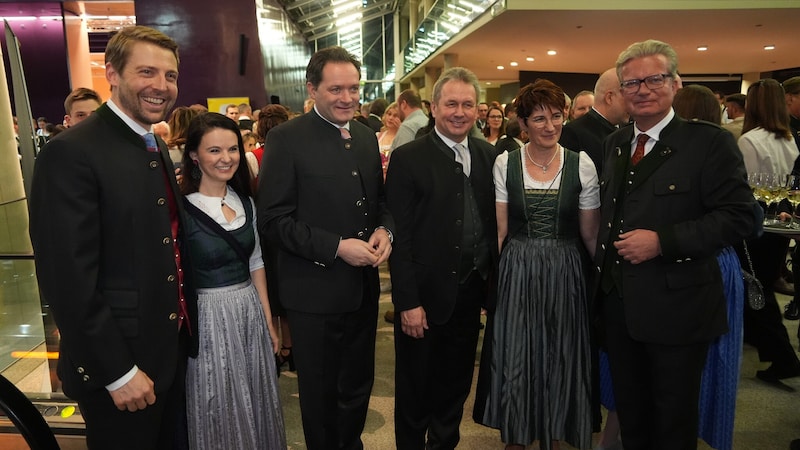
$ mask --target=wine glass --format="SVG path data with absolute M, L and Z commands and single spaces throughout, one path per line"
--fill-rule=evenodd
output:
M 792 216 L 789 227 L 793 227 L 796 226 L 795 218 L 798 211 L 798 205 L 800 205 L 800 175 L 794 174 L 786 175 L 786 194 L 785 198 L 791 203 L 793 209 L 792 212 Z

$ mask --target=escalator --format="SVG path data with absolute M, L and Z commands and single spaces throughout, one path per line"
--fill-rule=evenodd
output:
M 58 348 L 58 332 L 46 301 L 40 298 L 36 281 L 33 254 L 0 254 L 0 450 L 37 449 L 47 450 L 54 449 L 71 450 L 86 449 L 85 436 L 85 425 L 77 404 L 60 393 L 60 384 L 55 374 Z

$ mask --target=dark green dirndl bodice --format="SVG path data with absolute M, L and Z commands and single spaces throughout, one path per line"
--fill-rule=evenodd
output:
M 559 188 L 543 189 L 525 189 L 523 172 L 525 168 L 521 160 L 521 153 L 525 147 L 509 152 L 508 158 L 506 186 L 508 194 L 508 223 L 509 237 L 513 239 L 540 238 L 570 239 L 579 237 L 578 208 L 579 195 L 582 189 L 579 172 L 579 154 L 564 148 L 564 162 L 562 168 Z
M 223 238 L 196 219 L 190 214 L 186 214 L 186 234 L 192 260 L 193 275 L 197 288 L 214 288 L 228 286 L 244 282 L 250 279 L 249 261 L 247 265 Z M 246 219 L 245 223 L 241 228 L 227 232 L 236 239 L 249 256 L 255 248 L 255 237 L 253 227 L 253 209 L 249 198 L 241 196 L 237 193 L 244 207 Z

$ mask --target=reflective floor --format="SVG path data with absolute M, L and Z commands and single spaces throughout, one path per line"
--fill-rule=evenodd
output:
M 768 364 L 758 362 L 755 348 L 745 345 L 743 356 L 734 433 L 734 450 L 786 450 L 792 439 L 800 438 L 800 410 L 797 406 L 800 401 L 800 377 L 786 380 L 786 384 L 794 388 L 799 392 L 791 393 L 765 384 L 755 378 L 755 371 L 765 368 Z M 362 438 L 367 449 L 393 449 L 394 359 L 392 326 L 384 321 L 383 315 L 391 306 L 390 293 L 381 294 L 376 343 L 376 370 L 375 383 L 366 425 Z M 287 441 L 291 450 L 305 449 L 300 417 L 296 376 L 285 367 L 279 382 L 286 423 Z M 50 386 L 49 373 L 45 359 L 24 359 L 5 369 L 3 374 L 14 381 L 24 392 L 45 392 Z M 462 438 L 458 448 L 467 450 L 501 449 L 505 446 L 500 441 L 497 431 L 475 424 L 470 417 L 474 400 L 472 394 L 467 401 L 461 429 Z M 10 350 L 29 349 L 33 338 L 24 335 L 18 337 L 20 329 L 18 324 L 11 325 L 0 320 L 0 342 L 3 346 L 1 358 L 10 359 Z M 796 348 L 798 321 L 784 321 L 790 336 Z M 70 450 L 84 447 L 72 439 L 69 443 Z M 23 307 L 10 303 L 3 303 L 3 315 L 7 306 L 18 309 Z M 788 297 L 779 295 L 781 306 L 788 301 Z M 5 444 L 0 438 L 0 448 L 15 448 Z M 699 449 L 710 449 L 704 443 L 700 442 Z M 565 444 L 561 449 L 570 450 Z

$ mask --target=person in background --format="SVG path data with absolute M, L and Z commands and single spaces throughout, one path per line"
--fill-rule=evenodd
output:
M 392 150 L 393 150 L 404 144 L 414 140 L 419 129 L 425 127 L 428 123 L 429 119 L 421 109 L 421 101 L 419 95 L 410 88 L 401 92 L 397 99 L 398 110 L 399 116 L 402 122 L 394 140 L 392 144 Z
M 485 138 L 491 145 L 495 145 L 500 138 L 505 135 L 505 122 L 502 107 L 492 105 L 489 107 L 486 124 L 482 131 Z
M 437 118 L 434 131 L 394 150 L 386 181 L 388 206 L 397 223 L 395 249 L 391 257 L 392 299 L 396 312 L 394 328 L 396 362 L 395 377 L 395 437 L 398 450 L 455 449 L 460 439 L 459 428 L 473 375 L 482 306 L 488 307 L 493 294 L 497 258 L 494 187 L 490 173 L 496 150 L 482 139 L 469 136 L 475 124 L 479 85 L 476 76 L 467 69 L 456 67 L 444 71 L 433 87 L 432 115 Z
M 499 155 L 493 167 L 497 222 L 497 246 L 501 249 L 497 304 L 490 333 L 485 336 L 485 345 L 490 342 L 492 356 L 486 404 L 481 423 L 499 429 L 507 450 L 523 449 L 537 440 L 542 449 L 558 449 L 560 440 L 582 449 L 590 447 L 592 427 L 590 319 L 585 270 L 585 253 L 594 251 L 599 223 L 599 187 L 596 170 L 590 157 L 585 152 L 575 153 L 558 144 L 564 119 L 564 95 L 562 89 L 549 81 L 540 79 L 522 89 L 515 100 L 519 125 L 527 131 L 529 142 L 520 149 Z
M 504 152 L 509 152 L 522 147 L 527 142 L 528 138 L 527 131 L 523 130 L 520 125 L 518 120 L 515 117 L 514 121 L 510 119 L 506 127 L 506 136 L 498 141 L 495 146 L 497 150 L 496 151 L 498 155 Z
M 383 98 L 379 98 L 370 103 L 367 120 L 368 121 L 367 125 L 377 133 L 381 131 L 384 125 L 382 119 L 389 103 Z
M 725 110 L 728 121 L 722 124 L 722 127 L 731 132 L 736 140 L 741 136 L 744 122 L 746 99 L 746 95 L 742 94 L 732 94 L 727 96 L 725 102 Z
M 86 425 L 86 441 L 89 449 L 169 449 L 186 446 L 184 381 L 187 355 L 197 355 L 196 300 L 185 241 L 184 214 L 166 145 L 151 133 L 152 125 L 164 119 L 178 96 L 178 50 L 176 42 L 157 30 L 141 26 L 124 27 L 109 40 L 105 54 L 105 74 L 111 88 L 111 99 L 77 127 L 54 138 L 37 158 L 31 195 L 30 232 L 35 254 L 39 287 L 51 306 L 61 336 L 58 372 L 65 394 L 77 402 Z
M 669 44 L 655 40 L 634 43 L 619 55 L 616 66 L 622 95 L 634 123 L 613 133 L 604 141 L 606 159 L 601 178 L 601 224 L 595 256 L 597 273 L 595 305 L 608 354 L 623 443 L 626 450 L 697 449 L 698 405 L 702 373 L 711 341 L 728 331 L 725 300 L 717 254 L 726 247 L 744 239 L 756 230 L 753 195 L 748 185 L 743 160 L 730 133 L 708 122 L 688 122 L 676 116 L 671 105 L 678 87 L 678 56 Z
M 233 104 L 228 104 L 226 107 L 225 112 L 226 110 L 225 115 L 233 120 L 238 123 L 239 112 L 238 107 L 237 105 Z
M 591 91 L 585 90 L 578 93 L 573 100 L 568 120 L 574 120 L 586 114 L 592 109 L 595 99 L 594 93 Z
M 253 112 L 251 106 L 247 103 L 242 103 L 237 106 L 239 112 L 239 116 L 236 120 L 240 130 L 243 136 L 247 133 L 252 132 L 255 120 L 252 116 Z
M 483 130 L 486 125 L 487 121 L 487 117 L 489 108 L 489 104 L 485 102 L 479 102 L 477 110 L 478 115 L 476 121 L 476 125 L 479 130 Z
M 732 450 L 737 388 L 739 378 L 743 328 L 744 289 L 741 266 L 733 246 L 728 246 L 719 252 L 717 259 L 721 272 L 726 301 L 727 318 L 729 331 L 712 341 L 703 371 L 699 404 L 699 437 L 716 450 Z M 690 120 L 702 120 L 716 124 L 720 123 L 721 114 L 716 97 L 709 88 L 699 85 L 688 85 L 678 90 L 673 101 L 673 109 L 678 116 Z
M 399 128 L 401 124 L 401 120 L 399 116 L 398 108 L 396 103 L 391 103 L 386 108 L 382 119 L 383 127 L 381 131 L 377 133 L 377 137 L 384 175 L 385 176 L 389 161 L 392 148 L 392 144 Z
M 76 88 L 67 96 L 64 103 L 65 115 L 63 120 L 66 127 L 71 127 L 76 125 L 88 117 L 101 105 L 102 101 L 99 95 L 94 90 L 87 88 Z
M 747 244 L 756 278 L 763 284 L 766 305 L 758 311 L 748 307 L 744 311 L 744 340 L 758 348 L 759 359 L 763 362 L 771 362 L 770 367 L 756 372 L 756 378 L 783 389 L 787 387 L 780 380 L 800 375 L 800 363 L 789 338 L 787 330 L 782 321 L 781 312 L 775 296 L 775 286 L 785 265 L 789 242 L 785 236 L 765 232 L 760 238 L 747 240 Z M 781 184 L 786 182 L 785 176 L 790 173 L 800 153 L 792 138 L 784 91 L 780 83 L 773 79 L 762 79 L 750 85 L 748 89 L 743 128 L 738 143 L 748 173 L 775 174 Z M 742 266 L 749 264 L 742 248 L 737 248 Z
M 182 165 L 183 152 L 186 140 L 189 123 L 196 116 L 202 114 L 199 110 L 190 107 L 180 106 L 173 110 L 167 122 L 170 130 L 170 136 L 166 141 L 168 147 L 171 160 L 177 166 Z
M 153 125 L 153 133 L 160 137 L 165 141 L 170 138 L 170 129 L 168 123 L 165 121 L 161 121 Z
M 279 296 L 291 322 L 294 360 L 297 368 L 301 411 L 306 447 L 311 450 L 360 449 L 373 381 L 379 289 L 378 266 L 387 260 L 392 251 L 394 222 L 386 207 L 377 140 L 373 131 L 352 119 L 359 100 L 361 63 L 343 47 L 329 47 L 315 52 L 307 67 L 306 86 L 309 96 L 315 100 L 314 110 L 270 130 L 266 137 L 258 194 L 258 225 L 266 246 L 276 253 L 275 277 L 278 281 Z
M 187 388 L 188 434 L 191 449 L 286 449 L 284 426 L 278 390 L 274 356 L 279 349 L 267 295 L 267 281 L 256 227 L 255 206 L 250 194 L 251 179 L 244 158 L 244 147 L 237 123 L 221 114 L 207 113 L 193 119 L 188 129 L 183 165 L 190 169 L 180 184 L 187 212 L 186 241 L 193 260 L 194 277 L 198 295 L 197 321 L 199 348 L 198 356 L 189 360 L 186 380 Z

